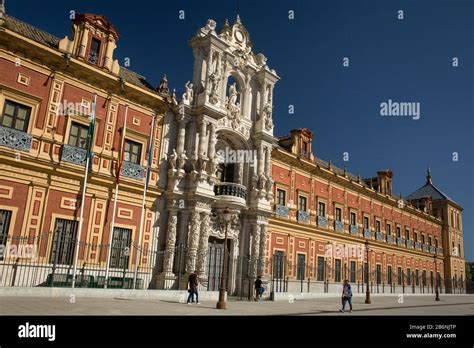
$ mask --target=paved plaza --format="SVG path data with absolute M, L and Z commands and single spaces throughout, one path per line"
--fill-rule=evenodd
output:
M 235 300 L 228 300 L 228 310 L 215 310 L 215 301 L 203 301 L 199 304 L 188 305 L 179 301 L 148 299 L 104 298 L 84 298 L 76 297 L 72 303 L 70 297 L 58 297 L 54 298 L 42 297 L 0 297 L 0 315 L 341 315 L 345 316 L 366 315 L 474 315 L 474 295 L 444 295 L 439 302 L 434 301 L 434 296 L 414 296 L 406 295 L 401 298 L 397 296 L 373 296 L 371 304 L 364 304 L 365 297 L 353 297 L 353 312 L 340 313 L 340 298 L 335 297 L 301 300 L 252 302 Z

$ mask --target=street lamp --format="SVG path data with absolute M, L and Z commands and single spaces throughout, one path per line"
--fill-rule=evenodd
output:
M 229 210 L 225 208 L 222 214 L 225 226 L 225 230 L 224 247 L 223 261 L 221 277 L 221 282 L 219 292 L 219 299 L 216 306 L 216 309 L 227 309 L 225 298 L 226 286 L 225 282 L 227 270 L 227 245 L 228 225 L 231 218 L 231 214 Z
M 437 257 L 435 253 L 434 257 L 435 267 L 435 275 L 436 283 L 435 281 L 436 286 L 435 295 L 436 293 L 435 301 L 440 301 L 439 296 L 439 292 L 438 285 L 439 287 L 438 280 L 437 263 Z
M 370 296 L 369 283 L 369 271 L 370 267 L 369 262 L 369 243 L 367 240 L 365 243 L 367 262 L 367 267 L 366 271 L 367 271 L 366 290 L 366 296 L 365 303 L 367 304 L 371 304 Z

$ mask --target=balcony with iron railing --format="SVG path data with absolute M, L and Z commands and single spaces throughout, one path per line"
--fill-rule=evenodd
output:
M 334 227 L 335 231 L 342 232 L 344 231 L 344 225 L 342 221 L 340 221 L 336 220 L 335 222 L 334 220 Z
M 349 228 L 350 233 L 353 235 L 357 235 L 358 233 L 358 227 L 355 225 L 350 225 Z
M 405 243 L 407 248 L 410 248 L 411 246 L 411 241 L 410 240 L 406 240 Z
M 430 246 L 429 248 L 429 252 L 433 254 L 434 252 L 435 254 L 435 247 L 434 246 Z
M 8 127 L 0 126 L 0 146 L 7 147 L 19 151 L 28 152 L 31 148 L 32 139 L 32 135 L 25 132 L 14 129 Z
M 397 245 L 401 247 L 403 246 L 403 239 L 399 237 L 397 237 Z
M 121 176 L 137 180 L 142 180 L 144 176 L 145 172 L 145 171 L 144 167 L 138 164 L 132 162 L 124 161 L 123 160 L 120 174 Z
M 415 250 L 419 250 L 420 246 L 419 242 L 415 241 L 414 244 L 414 248 Z
M 379 231 L 377 231 L 376 234 L 376 240 L 381 241 L 383 240 L 383 234 Z
M 364 237 L 367 238 L 371 238 L 372 234 L 370 230 L 371 229 L 365 228 L 364 231 Z
M 247 188 L 240 184 L 228 182 L 222 182 L 214 184 L 214 193 L 220 203 L 225 204 L 231 204 L 229 205 L 235 204 L 240 207 L 246 206 Z
M 325 228 L 329 227 L 328 226 L 328 221 L 326 217 L 324 216 L 318 216 L 317 218 L 317 222 L 318 226 Z
M 426 244 L 422 244 L 422 251 L 424 252 L 428 252 L 428 246 Z
M 279 217 L 289 218 L 289 209 L 287 206 L 279 204 L 275 204 L 275 215 Z
M 309 223 L 310 221 L 310 216 L 308 212 L 304 211 L 298 210 L 297 214 L 297 218 L 299 222 Z
M 65 143 L 62 147 L 61 156 L 61 161 L 77 165 L 84 166 L 85 166 L 87 154 L 87 150 L 82 148 L 80 148 L 66 144 Z
M 392 244 L 393 240 L 392 241 L 392 237 L 391 235 L 387 235 L 386 238 L 387 245 L 388 244 Z

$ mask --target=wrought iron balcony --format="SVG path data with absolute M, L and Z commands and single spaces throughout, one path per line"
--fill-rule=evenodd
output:
M 64 144 L 62 148 L 61 155 L 61 161 L 70 163 L 82 166 L 85 166 L 87 154 L 87 150 L 82 148 L 75 147 L 67 144 Z
M 351 234 L 357 235 L 358 233 L 358 227 L 355 225 L 350 225 L 349 228 Z
M 377 231 L 376 234 L 376 240 L 380 240 L 379 241 L 383 240 L 383 234 L 379 231 Z
M 364 237 L 367 238 L 371 238 L 372 234 L 370 230 L 371 229 L 365 228 L 364 231 Z
M 127 177 L 132 179 L 141 180 L 143 179 L 144 175 L 144 168 L 141 166 L 135 163 L 124 161 L 123 161 L 120 173 L 121 176 Z
M 435 247 L 434 246 L 431 246 L 429 247 L 430 253 L 435 253 Z
M 222 183 L 215 184 L 214 188 L 214 192 L 216 196 L 229 196 L 238 197 L 244 199 L 246 199 L 247 189 L 245 186 L 239 184 L 226 182 L 222 182 Z
M 318 226 L 320 226 L 326 228 L 328 227 L 328 221 L 326 217 L 322 216 L 318 216 L 317 219 Z
M 334 221 L 334 227 L 336 231 L 338 231 L 343 232 L 344 228 L 344 225 L 342 221 L 336 221 L 338 220 Z
M 392 244 L 392 236 L 391 235 L 387 235 L 386 240 L 388 244 Z
M 442 248 L 436 248 L 436 254 L 442 254 Z
M 277 204 L 275 206 L 275 214 L 278 216 L 282 217 L 286 217 L 286 219 L 289 215 L 289 209 L 285 205 Z
M 27 152 L 30 150 L 31 146 L 32 139 L 32 135 L 15 129 L 2 126 L 0 126 L 0 146 L 3 146 L 11 148 L 15 150 Z
M 424 252 L 428 252 L 428 248 L 426 244 L 422 244 L 422 251 Z
M 415 241 L 414 244 L 414 249 L 417 250 L 420 248 L 420 244 L 419 243 Z
M 310 219 L 310 216 L 308 212 L 304 211 L 302 211 L 298 210 L 298 212 L 297 217 L 298 221 L 302 222 L 309 223 Z
M 405 243 L 406 243 L 406 247 L 409 248 L 411 247 L 411 241 L 410 240 L 406 240 Z
M 401 247 L 402 245 L 403 247 L 403 242 L 402 238 L 398 237 L 397 238 L 397 245 Z

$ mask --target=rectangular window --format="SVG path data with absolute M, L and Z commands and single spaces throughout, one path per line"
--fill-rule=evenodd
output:
M 402 279 L 403 275 L 402 273 L 402 269 L 403 268 L 399 267 L 397 269 L 397 283 L 398 285 L 402 285 Z
M 89 127 L 78 123 L 72 122 L 68 141 L 68 144 L 75 147 L 85 149 L 87 146 L 87 141 L 88 131 Z
M 392 266 L 387 266 L 387 284 L 392 284 Z
M 0 244 L 4 247 L 6 246 L 10 224 L 12 212 L 8 210 L 0 210 Z M 0 254 L 0 260 L 3 260 L 4 256 L 4 252 L 5 248 Z
M 418 235 L 415 231 L 414 236 L 414 242 L 418 242 Z
M 418 286 L 419 284 L 419 271 L 417 268 L 415 271 L 415 285 Z
M 23 132 L 27 132 L 31 110 L 31 108 L 27 106 L 8 100 L 5 100 L 3 111 L 0 124 L 5 127 L 12 128 Z
M 406 229 L 405 236 L 405 240 L 410 240 L 410 233 L 409 229 Z
M 325 264 L 324 257 L 318 257 L 317 260 L 317 280 L 320 281 L 324 281 L 325 273 Z
M 434 277 L 433 271 L 430 271 L 430 284 L 432 288 L 434 285 L 434 281 L 433 277 Z
M 284 269 L 285 256 L 283 251 L 275 251 L 274 255 L 273 264 L 273 274 L 275 279 L 283 279 Z
M 432 246 L 432 238 L 430 237 L 428 238 L 429 246 Z
M 318 202 L 318 216 L 325 217 L 325 203 L 321 202 Z
M 454 213 L 452 209 L 450 213 L 451 222 L 451 226 L 454 227 L 455 227 L 454 224 Z
M 396 230 L 397 228 L 397 237 L 400 238 L 401 238 L 401 228 L 397 226 Z
M 305 255 L 303 254 L 298 254 L 297 257 L 297 280 L 304 280 L 305 278 Z
M 377 284 L 381 284 L 382 280 L 381 282 L 381 266 L 382 265 L 378 264 L 376 266 L 376 278 Z
M 286 204 L 286 191 L 281 189 L 277 189 L 277 204 L 285 206 Z
M 140 164 L 141 158 L 141 152 L 142 144 L 128 140 L 125 140 L 125 144 L 124 159 L 125 161 L 137 164 Z
M 356 225 L 356 213 L 352 212 L 350 214 L 350 224 L 354 226 Z
M 56 218 L 55 222 L 53 244 L 51 249 L 50 262 L 51 263 L 66 265 L 72 265 L 75 246 L 78 221 Z
M 336 259 L 335 262 L 335 282 L 341 282 L 341 261 L 340 259 Z
M 458 244 L 458 255 L 456 256 L 461 257 L 462 257 L 461 252 L 461 244 Z
M 407 274 L 406 272 L 407 278 L 406 284 L 408 285 L 411 285 L 411 269 L 409 268 L 407 268 Z
M 426 272 L 426 270 L 423 270 L 422 275 L 422 285 L 425 286 L 427 285 Z
M 112 268 L 117 268 L 121 269 L 128 268 L 129 259 L 131 252 L 130 248 L 131 244 L 131 238 L 132 230 L 128 229 L 115 227 L 113 232 L 112 247 L 110 266 Z
M 351 283 L 355 283 L 356 281 L 356 262 L 354 261 L 350 261 L 350 281 Z
M 456 213 L 456 222 L 457 228 L 459 231 L 460 227 L 460 224 L 459 213 Z
M 363 219 L 364 223 L 364 227 L 365 229 L 369 229 L 369 218 L 365 216 L 364 217 Z
M 335 210 L 335 217 L 336 221 L 341 221 L 342 218 L 341 209 L 336 207 Z
M 386 224 L 386 232 L 389 237 L 391 234 L 391 226 L 390 224 Z
M 435 247 L 438 248 L 438 241 L 439 240 L 435 239 Z
M 298 199 L 298 209 L 301 211 L 306 211 L 307 203 L 307 198 L 303 196 L 299 196 Z
M 376 223 L 376 232 L 380 232 L 381 230 L 381 225 L 380 221 L 377 220 Z
M 97 65 L 99 62 L 99 55 L 100 51 L 101 41 L 95 38 L 92 38 L 89 55 L 89 62 Z
M 425 237 L 423 234 L 421 237 L 421 243 L 424 244 L 425 244 Z

